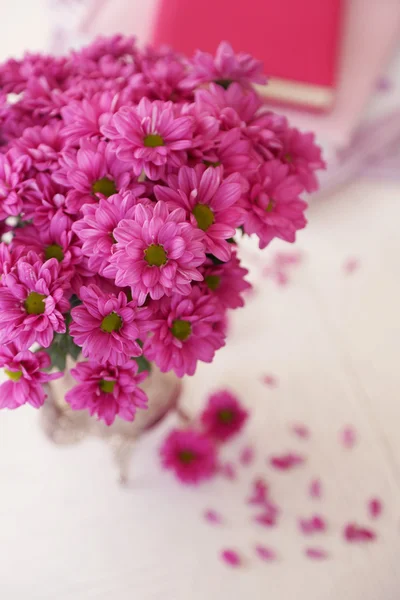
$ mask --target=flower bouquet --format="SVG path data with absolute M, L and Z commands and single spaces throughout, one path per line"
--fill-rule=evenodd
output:
M 77 361 L 68 375 L 74 383 L 64 397 L 72 411 L 86 409 L 110 426 L 117 417 L 130 423 L 147 408 L 146 382 L 153 364 L 160 373 L 174 372 L 178 377 L 195 374 L 197 361 L 212 362 L 215 352 L 225 344 L 227 311 L 243 306 L 243 292 L 250 287 L 238 255 L 237 235 L 256 235 L 263 249 L 276 237 L 294 243 L 296 231 L 306 226 L 304 193 L 317 189 L 315 171 L 325 166 L 312 135 L 290 127 L 286 119 L 266 109 L 252 84 L 265 83 L 262 64 L 245 53 L 235 54 L 227 42 L 220 45 L 215 57 L 199 51 L 190 60 L 167 49 L 137 49 L 134 39 L 116 36 L 99 40 L 62 58 L 29 53 L 21 60 L 10 60 L 0 66 L 0 210 L 2 240 L 0 246 L 0 366 L 5 368 L 6 380 L 0 387 L 0 407 L 14 409 L 27 403 L 37 408 L 45 402 L 45 385 L 64 374 L 71 360 Z

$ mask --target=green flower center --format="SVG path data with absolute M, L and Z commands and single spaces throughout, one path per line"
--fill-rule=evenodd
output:
M 198 227 L 203 231 L 207 231 L 210 226 L 214 223 L 215 219 L 214 214 L 210 208 L 206 205 L 200 204 L 196 204 L 193 209 L 193 214 L 197 222 Z
M 45 259 L 48 260 L 52 258 L 56 258 L 60 263 L 64 258 L 64 255 L 63 250 L 60 245 L 54 244 L 53 244 L 45 248 Z
M 285 162 L 290 164 L 291 163 L 293 162 L 293 158 L 291 154 L 290 153 L 286 153 L 284 156 L 284 158 Z
M 215 168 L 219 166 L 221 166 L 221 162 L 219 161 L 214 162 L 205 160 L 203 160 L 203 162 L 207 167 L 211 167 L 210 166 Z
M 233 419 L 234 415 L 231 409 L 222 409 L 218 414 L 219 420 L 223 423 L 231 423 Z
M 265 209 L 266 212 L 269 213 L 273 211 L 274 207 L 274 200 L 272 199 L 271 198 L 268 204 Z
M 114 390 L 115 385 L 116 381 L 114 380 L 105 380 L 101 379 L 99 383 L 100 390 L 106 393 L 112 393 Z
M 11 371 L 7 369 L 4 369 L 5 374 L 9 377 L 12 381 L 17 382 L 21 379 L 22 375 L 22 371 Z
M 164 141 L 162 137 L 160 135 L 156 134 L 148 134 L 150 135 L 146 135 L 143 141 L 145 147 L 156 148 L 154 147 L 165 146 Z
M 167 255 L 162 245 L 151 244 L 144 252 L 144 256 L 147 263 L 151 266 L 157 266 L 159 267 L 163 265 L 167 262 Z
M 178 455 L 181 462 L 185 464 L 190 464 L 196 457 L 195 453 L 193 451 L 189 450 L 181 450 Z
M 113 312 L 108 315 L 102 319 L 101 326 L 102 331 L 109 333 L 115 331 L 119 331 L 122 325 L 122 320 L 120 316 L 114 312 Z
M 191 323 L 188 321 L 178 319 L 173 321 L 172 327 L 171 331 L 172 331 L 173 336 L 182 341 L 188 339 L 192 332 Z
M 209 289 L 213 291 L 217 290 L 219 286 L 221 281 L 221 277 L 216 275 L 210 275 L 205 277 L 205 281 Z
M 214 80 L 214 83 L 221 86 L 222 87 L 226 90 L 227 90 L 233 81 L 234 80 L 228 79 L 216 79 L 218 80 Z
M 95 194 L 99 193 L 103 194 L 107 198 L 117 193 L 117 190 L 114 181 L 106 177 L 103 177 L 92 184 L 92 192 Z
M 31 292 L 27 297 L 24 303 L 25 310 L 29 314 L 39 315 L 45 313 L 45 305 L 44 301 L 46 298 L 46 296 L 35 292 Z

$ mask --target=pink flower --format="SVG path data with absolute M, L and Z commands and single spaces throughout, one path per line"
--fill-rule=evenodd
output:
M 368 506 L 368 511 L 371 518 L 375 519 L 379 517 L 381 515 L 382 511 L 382 503 L 380 499 L 376 498 L 373 498 L 369 501 Z
M 67 194 L 67 206 L 70 213 L 77 214 L 85 203 L 96 203 L 101 196 L 107 198 L 132 186 L 133 180 L 131 167 L 117 159 L 110 145 L 103 141 L 83 139 L 79 150 L 68 149 L 61 154 L 60 161 L 61 167 L 59 171 L 54 172 L 53 177 L 57 182 L 70 188 Z
M 314 141 L 315 137 L 313 133 L 303 133 L 295 128 L 287 128 L 281 138 L 283 146 L 279 156 L 289 167 L 289 172 L 297 176 L 301 184 L 308 192 L 312 192 L 318 189 L 318 182 L 315 175 L 315 171 L 321 169 L 325 169 L 326 165 L 321 155 L 321 149 Z
M 367 542 L 374 541 L 377 537 L 375 532 L 367 527 L 363 527 L 353 523 L 349 523 L 351 524 L 346 525 L 343 531 L 343 535 L 346 540 L 351 543 L 354 542 Z
M 171 100 L 175 102 L 183 101 L 191 98 L 191 90 L 182 90 L 182 85 L 187 74 L 187 67 L 181 59 L 174 53 L 163 55 L 155 53 L 155 56 L 150 56 L 148 50 L 141 64 L 141 68 L 144 78 L 146 88 L 147 96 L 152 99 L 157 99 L 166 101 Z
M 247 177 L 250 170 L 256 168 L 257 164 L 252 160 L 250 142 L 243 138 L 239 129 L 233 129 L 227 132 L 221 132 L 213 147 L 206 150 L 203 154 L 203 163 L 208 166 L 218 166 L 222 164 L 225 176 L 235 173 L 240 173 Z
M 181 430 L 175 429 L 166 438 L 160 450 L 162 464 L 164 468 L 174 471 L 178 479 L 184 483 L 191 484 L 197 484 L 204 480 L 211 478 L 216 473 L 216 449 L 212 441 L 206 436 L 194 430 Z
M 27 158 L 23 156 L 16 157 L 11 151 L 6 154 L 0 153 L 0 219 L 4 219 L 10 216 L 18 216 L 23 207 L 24 178 L 29 164 Z
M 231 46 L 228 42 L 224 41 L 219 44 L 216 52 L 215 59 L 211 54 L 199 51 L 196 52 L 191 62 L 191 71 L 184 85 L 189 87 L 213 81 L 226 89 L 234 81 L 238 82 L 244 87 L 250 87 L 251 83 L 265 84 L 268 78 L 263 74 L 264 68 L 263 63 L 254 59 L 251 55 L 242 52 L 235 54 Z
M 269 374 L 262 376 L 262 382 L 267 386 L 271 388 L 275 388 L 277 385 L 278 384 L 277 379 L 275 376 Z
M 201 270 L 204 280 L 201 286 L 204 291 L 217 298 L 224 309 L 229 308 L 233 309 L 244 306 L 243 293 L 251 288 L 251 284 L 244 279 L 248 272 L 248 270 L 242 267 L 234 249 L 231 258 L 227 262 L 220 264 L 216 264 L 208 257 Z
M 227 390 L 222 390 L 213 394 L 209 397 L 207 405 L 200 417 L 203 428 L 205 433 L 219 442 L 224 442 L 241 431 L 248 417 L 248 413 L 240 404 L 237 398 Z
M 193 226 L 199 228 L 204 234 L 204 242 L 208 252 L 225 262 L 231 258 L 231 246 L 226 240 L 234 236 L 236 226 L 240 225 L 244 218 L 243 210 L 237 206 L 241 193 L 240 175 L 234 174 L 223 180 L 221 167 L 210 167 L 206 169 L 201 165 L 197 165 L 194 169 L 187 167 L 181 167 L 178 175 L 169 175 L 168 180 L 168 187 L 156 185 L 154 189 L 157 199 L 165 201 L 172 208 L 183 207 Z
M 102 133 L 115 142 L 114 146 L 118 159 L 128 162 L 135 175 L 140 175 L 143 169 L 149 179 L 158 180 L 163 176 L 167 166 L 176 168 L 186 162 L 185 150 L 191 147 L 194 124 L 191 116 L 176 116 L 173 102 L 151 101 L 144 97 L 136 107 L 122 107 L 113 117 L 109 126 L 102 127 Z
M 141 193 L 143 189 L 139 186 L 133 191 L 126 192 L 123 194 L 116 194 L 108 198 L 101 198 L 98 204 L 85 204 L 82 208 L 83 217 L 72 225 L 72 229 L 78 236 L 82 242 L 82 250 L 83 254 L 89 257 L 88 266 L 92 271 L 102 274 L 106 266 L 109 265 L 110 258 L 115 249 L 116 241 L 114 235 L 114 230 L 123 219 L 130 219 L 134 217 L 135 212 L 133 208 L 139 201 L 137 197 L 137 193 Z M 140 202 L 150 204 L 150 200 L 141 197 Z M 108 276 L 112 275 L 110 267 Z M 116 267 L 114 275 L 115 278 L 116 271 Z
M 39 230 L 48 232 L 54 219 L 56 219 L 62 229 L 70 230 L 72 223 L 72 216 L 68 211 L 66 204 L 66 198 L 67 188 L 55 183 L 47 174 L 41 173 L 36 176 L 34 181 L 26 192 L 24 206 L 24 218 L 28 220 L 33 219 L 34 226 Z
M 20 349 L 27 349 L 35 342 L 46 348 L 50 346 L 53 339 L 54 333 L 65 333 L 66 329 L 65 320 L 63 314 L 69 310 L 69 303 L 64 296 L 64 290 L 67 283 L 65 278 L 60 273 L 61 266 L 55 258 L 43 262 L 35 253 L 30 252 L 27 256 L 19 259 L 14 270 L 1 278 L 4 286 L 0 288 L 0 338 L 2 342 L 14 341 Z
M 255 233 L 259 238 L 260 249 L 266 247 L 273 238 L 277 237 L 289 242 L 294 242 L 296 231 L 305 227 L 306 221 L 303 213 L 307 205 L 298 195 L 304 190 L 302 186 L 294 175 L 290 175 L 288 166 L 276 160 L 265 163 L 261 166 L 256 179 L 252 185 L 245 204 L 247 212 L 244 224 L 244 231 L 249 234 Z
M 64 125 L 60 122 L 56 122 L 43 127 L 39 126 L 31 127 L 24 130 L 22 136 L 13 142 L 12 147 L 14 147 L 16 156 L 28 157 L 33 167 L 39 171 L 53 171 L 59 168 L 58 159 L 64 143 L 61 133 Z
M 113 423 L 117 414 L 121 419 L 133 422 L 137 408 L 147 409 L 147 397 L 139 385 L 148 375 L 144 372 L 138 375 L 138 366 L 134 360 L 130 360 L 121 366 L 101 365 L 93 361 L 79 363 L 71 371 L 71 375 L 80 383 L 66 393 L 65 399 L 74 410 L 88 409 L 91 415 L 96 415 L 108 425 Z
M 185 221 L 185 212 L 181 209 L 169 210 L 165 202 L 159 202 L 153 206 L 138 205 L 132 209 L 132 218 L 121 221 L 112 233 L 117 242 L 115 251 L 110 260 L 112 269 L 116 271 L 115 281 L 118 286 L 131 286 L 133 298 L 137 300 L 139 305 L 143 304 L 148 294 L 154 299 L 158 299 L 165 295 L 169 296 L 173 293 L 188 295 L 191 291 L 191 282 L 203 280 L 198 268 L 205 260 L 204 247 L 202 241 L 202 233 Z M 103 274 L 110 276 L 108 267 Z
M 271 466 L 279 470 L 289 470 L 304 463 L 306 458 L 298 454 L 293 453 L 289 453 L 284 455 L 271 457 L 270 462 Z
M 46 397 L 43 387 L 43 383 L 50 381 L 62 376 L 62 373 L 49 373 L 42 370 L 50 367 L 50 358 L 47 353 L 42 351 L 34 353 L 28 350 L 19 351 L 13 342 L 0 348 L 0 367 L 4 368 L 4 373 L 8 378 L 4 383 L 0 385 L 0 408 L 5 408 L 14 409 L 27 403 L 36 408 L 42 406 Z
M 83 304 L 72 309 L 71 314 L 72 320 L 69 330 L 76 344 L 82 347 L 83 356 L 104 364 L 108 362 L 113 365 L 123 365 L 132 357 L 139 356 L 143 353 L 137 340 L 143 337 L 151 326 L 150 319 L 151 313 L 148 308 L 138 309 L 133 302 L 128 302 L 126 295 L 122 291 L 117 295 L 103 293 L 95 284 L 80 288 L 79 296 Z
M 222 551 L 221 556 L 224 562 L 230 566 L 233 567 L 237 567 L 241 565 L 242 564 L 242 560 L 239 554 L 234 550 L 230 549 L 225 549 L 227 550 Z
M 215 300 L 201 294 L 200 290 L 196 286 L 188 297 L 181 297 L 175 294 L 171 299 L 163 298 L 159 303 L 158 312 L 156 302 L 154 308 L 155 312 L 154 317 L 155 328 L 150 337 L 144 343 L 144 354 L 150 361 L 154 360 L 162 372 L 172 370 L 181 378 L 184 374 L 193 375 L 196 369 L 197 361 L 211 362 L 217 349 L 223 346 L 225 342 L 225 333 L 219 326 L 224 316 Z

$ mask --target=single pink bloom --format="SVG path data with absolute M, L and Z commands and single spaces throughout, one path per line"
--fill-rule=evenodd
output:
M 218 471 L 221 475 L 230 480 L 235 480 L 237 477 L 235 466 L 231 463 L 230 462 L 226 462 L 218 465 Z
M 191 292 L 191 282 L 204 279 L 198 268 L 205 261 L 205 257 L 202 233 L 186 222 L 184 209 L 169 209 L 165 202 L 158 202 L 153 206 L 139 204 L 133 208 L 131 218 L 122 220 L 113 231 L 116 242 L 115 250 L 110 259 L 111 274 L 109 267 L 103 271 L 106 276 L 113 275 L 116 270 L 115 281 L 118 286 L 130 286 L 133 298 L 141 305 L 145 302 L 147 295 L 156 301 L 165 295 L 169 296 L 173 294 L 185 296 Z
M 63 148 L 65 143 L 61 133 L 64 126 L 62 122 L 54 122 L 48 125 L 31 127 L 24 129 L 22 136 L 16 139 L 11 145 L 14 149 L 16 156 L 26 157 L 34 168 L 39 171 L 53 171 L 59 168 L 59 163 L 58 161 L 59 155 Z
M 0 408 L 4 408 L 15 409 L 27 403 L 36 408 L 42 406 L 46 397 L 43 384 L 47 382 L 61 377 L 63 373 L 50 373 L 45 371 L 50 367 L 51 361 L 49 355 L 45 352 L 41 351 L 33 353 L 29 350 L 19 351 L 13 342 L 2 346 L 0 350 L 0 367 L 4 368 L 4 373 L 8 379 L 0 385 Z
M 275 561 L 277 558 L 276 552 L 274 550 L 263 545 L 256 545 L 255 548 L 256 553 L 261 560 L 268 562 Z
M 215 475 L 217 466 L 216 455 L 216 448 L 211 439 L 197 431 L 188 429 L 184 430 L 174 429 L 165 439 L 160 451 L 163 468 L 174 471 L 176 476 L 182 483 L 193 484 L 197 484 L 204 480 L 211 478 Z
M 305 457 L 301 455 L 294 453 L 289 453 L 284 455 L 278 456 L 273 456 L 269 461 L 272 466 L 277 469 L 282 470 L 289 470 L 304 463 L 305 461 Z
M 204 264 L 200 269 L 204 279 L 201 285 L 204 291 L 212 296 L 216 297 L 224 308 L 236 308 L 244 306 L 244 301 L 243 296 L 245 292 L 251 289 L 251 284 L 244 279 L 248 272 L 248 270 L 242 267 L 234 249 L 230 260 L 221 264 L 214 264 L 210 258 L 207 258 Z
M 71 310 L 72 321 L 69 328 L 69 332 L 78 346 L 82 347 L 83 356 L 104 364 L 123 365 L 131 358 L 142 355 L 142 350 L 137 340 L 142 339 L 152 326 L 151 321 L 152 314 L 149 308 L 138 308 L 134 302 L 129 302 L 125 293 L 121 291 L 118 295 L 103 293 L 100 288 L 92 284 L 80 289 L 79 296 L 82 304 Z
M 322 484 L 320 480 L 321 479 L 315 479 L 310 482 L 309 491 L 310 497 L 315 498 L 320 498 L 322 494 Z
M 305 133 L 299 131 L 298 129 L 289 127 L 284 131 L 280 137 L 282 144 L 282 148 L 280 152 L 279 157 L 284 163 L 288 165 L 290 174 L 295 175 L 301 184 L 309 193 L 317 190 L 319 186 L 315 171 L 327 168 L 326 164 L 322 157 L 321 149 L 315 142 L 315 135 L 309 132 Z
M 345 273 L 349 275 L 354 273 L 354 272 L 358 270 L 361 264 L 359 259 L 355 257 L 350 257 L 344 262 L 343 269 Z
M 252 482 L 252 492 L 250 497 L 247 501 L 248 504 L 262 505 L 266 505 L 268 502 L 268 498 L 269 490 L 268 485 L 262 478 L 258 478 Z
M 255 454 L 254 449 L 254 448 L 250 446 L 247 446 L 242 449 L 240 453 L 239 458 L 240 463 L 244 466 L 248 466 L 253 463 Z
M 183 208 L 194 227 L 202 231 L 207 252 L 212 254 L 223 262 L 230 260 L 232 251 L 231 245 L 226 241 L 235 235 L 237 226 L 243 222 L 244 212 L 238 205 L 241 194 L 240 176 L 235 173 L 223 179 L 223 171 L 221 167 L 206 167 L 203 165 L 196 165 L 195 169 L 184 166 L 180 169 L 178 175 L 170 175 L 167 180 L 168 186 L 155 185 L 154 191 L 157 199 L 167 202 L 171 208 Z
M 249 171 L 257 168 L 257 163 L 252 156 L 250 141 L 244 137 L 240 129 L 232 129 L 226 132 L 221 132 L 211 148 L 207 140 L 205 140 L 205 148 L 198 147 L 202 150 L 202 159 L 204 164 L 214 166 L 222 165 L 225 176 L 235 173 L 240 173 L 247 178 Z
M 310 431 L 308 427 L 306 425 L 302 424 L 299 423 L 292 426 L 292 430 L 295 435 L 302 439 L 309 439 L 310 435 Z
M 5 219 L 10 216 L 18 216 L 23 209 L 24 191 L 26 184 L 24 181 L 26 173 L 30 165 L 29 159 L 24 156 L 16 156 L 15 152 L 12 150 L 5 154 L 0 152 L 0 219 Z
M 312 534 L 318 532 L 322 532 L 326 531 L 327 526 L 324 518 L 318 515 L 314 515 L 308 519 L 301 518 L 298 520 L 298 524 L 301 531 L 305 534 Z
M 329 555 L 328 555 L 327 551 L 322 548 L 313 547 L 309 547 L 305 549 L 305 553 L 307 557 L 312 559 L 321 560 L 327 559 Z
M 352 426 L 346 426 L 340 433 L 341 442 L 344 447 L 350 449 L 354 447 L 357 441 L 357 434 L 355 428 Z
M 221 552 L 221 556 L 224 562 L 230 566 L 234 567 L 238 567 L 242 565 L 242 560 L 239 554 L 235 551 L 230 549 L 226 549 Z
M 35 178 L 25 190 L 24 205 L 24 218 L 28 220 L 33 219 L 34 226 L 43 233 L 49 233 L 54 218 L 61 224 L 62 229 L 70 231 L 72 223 L 72 216 L 69 212 L 66 203 L 66 198 L 67 188 L 54 182 L 47 173 L 38 173 Z
M 221 515 L 214 510 L 210 509 L 204 512 L 204 517 L 209 523 L 216 524 L 220 524 L 222 523 L 222 519 Z
M 138 364 L 133 360 L 129 360 L 124 365 L 116 366 L 99 364 L 93 361 L 78 363 L 71 371 L 71 375 L 80 383 L 67 392 L 65 399 L 70 405 L 73 410 L 87 409 L 91 415 L 96 415 L 108 425 L 113 423 L 117 414 L 121 419 L 133 422 L 137 408 L 147 409 L 147 397 L 139 385 L 147 376 L 146 372 L 138 374 Z
M 351 524 L 346 525 L 343 531 L 343 535 L 347 542 L 365 542 L 374 541 L 377 537 L 375 532 L 367 527 L 363 527 L 353 523 L 349 523 Z
M 368 511 L 371 518 L 375 519 L 377 518 L 381 515 L 383 507 L 381 500 L 378 498 L 372 498 L 368 503 Z
M 220 442 L 224 442 L 239 433 L 242 429 L 248 417 L 248 412 L 242 406 L 237 398 L 230 392 L 225 389 L 210 395 L 206 406 L 200 416 L 200 420 L 205 434 Z
M 268 375 L 268 374 L 262 376 L 262 382 L 266 385 L 271 388 L 273 388 L 277 387 L 278 383 L 278 381 L 276 377 L 272 375 Z
M 189 116 L 177 116 L 176 111 L 172 102 L 152 101 L 144 97 L 136 107 L 123 106 L 112 118 L 110 124 L 102 127 L 102 134 L 111 139 L 118 159 L 128 163 L 135 175 L 141 175 L 142 169 L 150 180 L 158 180 L 165 174 L 166 168 L 177 168 L 186 162 L 186 150 L 192 146 L 192 140 L 194 125 L 194 119 Z

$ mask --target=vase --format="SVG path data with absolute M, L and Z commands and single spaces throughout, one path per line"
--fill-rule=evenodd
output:
M 135 418 L 132 422 L 124 421 L 117 416 L 113 424 L 109 426 L 89 414 L 88 410 L 72 410 L 65 400 L 65 393 L 78 383 L 69 373 L 76 363 L 68 356 L 65 374 L 61 378 L 51 381 L 47 385 L 47 398 L 41 412 L 42 426 L 45 433 L 51 441 L 58 445 L 74 444 L 89 436 L 94 436 L 102 439 L 109 443 L 117 470 L 120 483 L 127 483 L 130 463 L 134 446 L 140 437 L 160 423 L 171 411 L 176 411 L 181 419 L 188 421 L 188 417 L 178 404 L 182 386 L 181 381 L 173 372 L 163 373 L 153 364 L 150 374 L 140 385 L 147 395 L 148 399 L 148 409 L 137 409 Z

